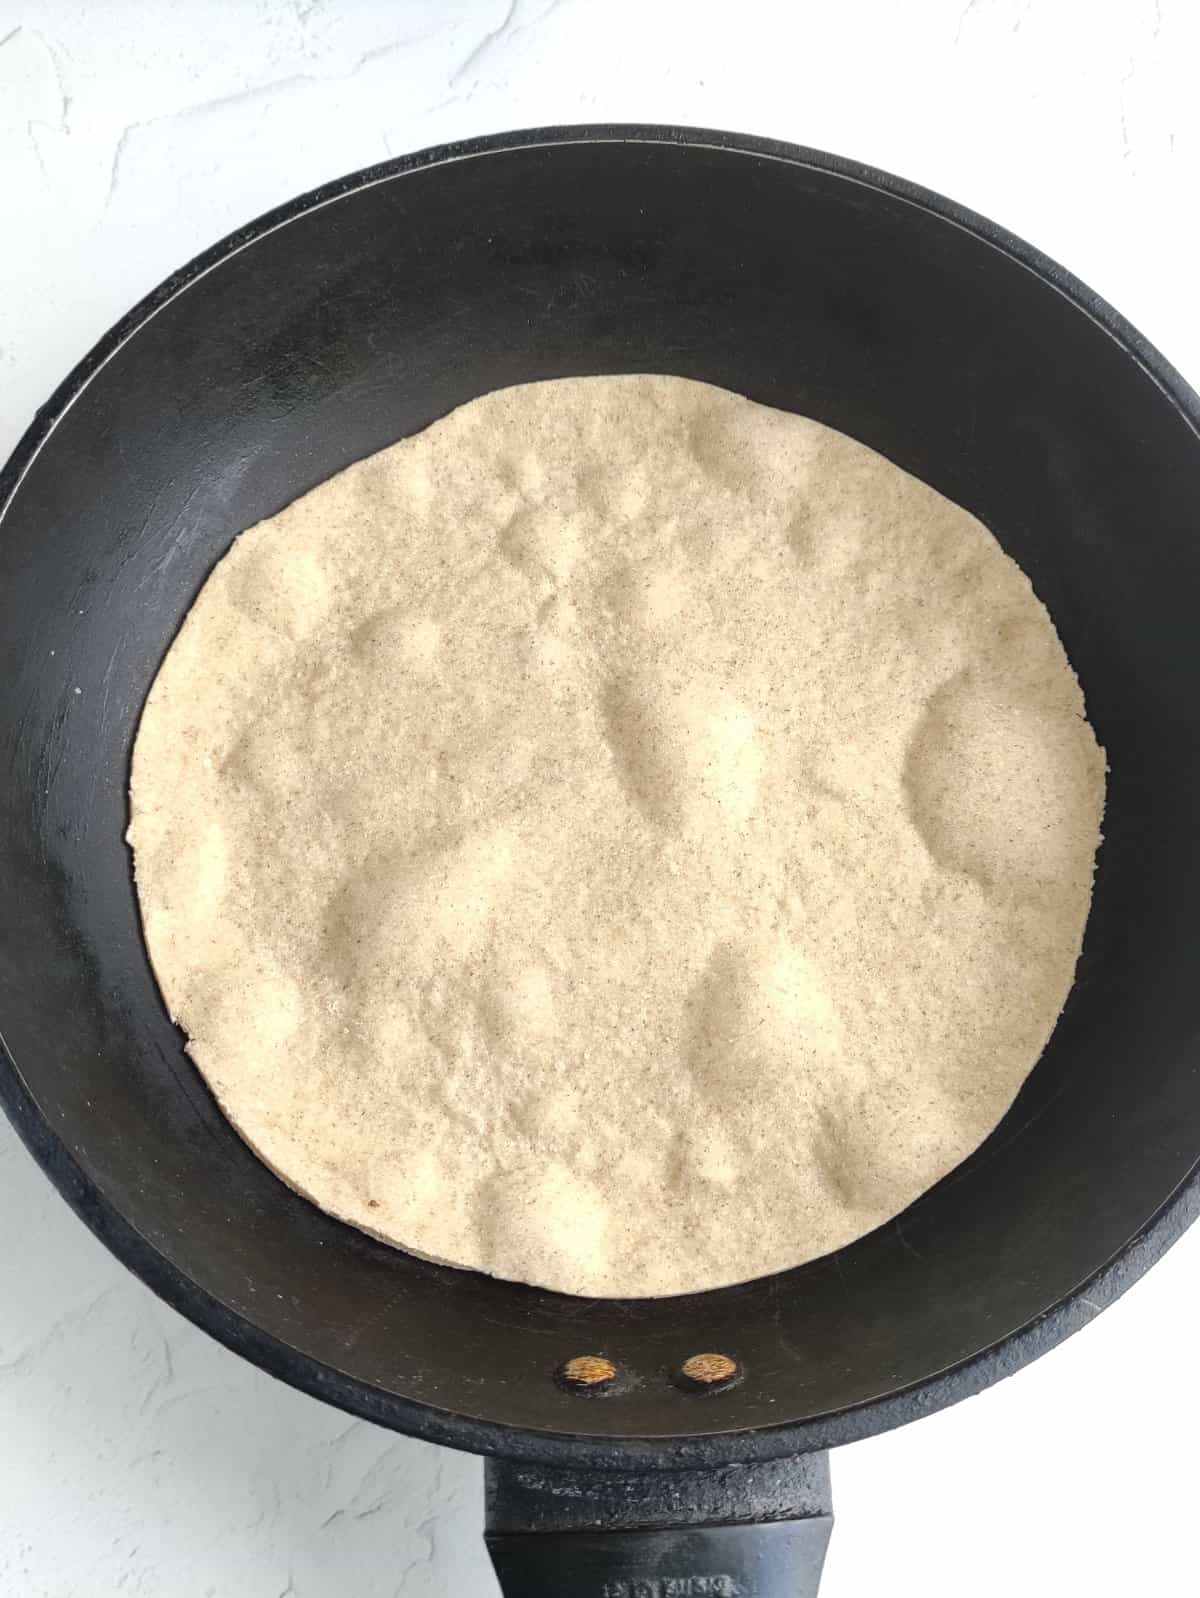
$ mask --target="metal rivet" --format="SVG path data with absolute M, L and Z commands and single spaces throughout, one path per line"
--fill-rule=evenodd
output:
M 614 1381 L 618 1374 L 618 1368 L 612 1360 L 603 1355 L 589 1354 L 576 1356 L 568 1360 L 559 1368 L 558 1377 L 564 1384 L 578 1391 L 595 1391 L 601 1389 Z
M 692 1390 L 708 1390 L 729 1384 L 739 1373 L 739 1366 L 736 1360 L 724 1354 L 712 1352 L 706 1352 L 691 1356 L 680 1366 L 677 1378 L 681 1385 Z

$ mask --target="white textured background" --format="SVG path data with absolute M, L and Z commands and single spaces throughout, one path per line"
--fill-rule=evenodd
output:
M 1195 298 L 1200 239 L 1200 7 L 1191 0 L 738 0 L 357 0 L 0 1 L 0 455 L 73 362 L 138 296 L 222 234 L 301 190 L 391 154 L 490 130 L 549 122 L 620 119 L 696 123 L 780 136 L 865 159 L 959 198 L 1026 236 L 1112 300 L 1200 386 L 1200 313 Z M 0 1124 L 0 1594 L 32 1598 L 419 1598 L 492 1598 L 495 1588 L 479 1539 L 479 1464 L 350 1420 L 260 1375 L 184 1323 L 116 1265 L 55 1196 L 6 1126 Z M 1200 1226 L 1125 1301 L 1018 1378 L 917 1427 L 843 1451 L 834 1460 L 839 1520 L 822 1598 L 1006 1598 L 1064 1591 L 1099 1598 L 1196 1594 L 1192 1439 L 1200 1422 L 1196 1327 Z

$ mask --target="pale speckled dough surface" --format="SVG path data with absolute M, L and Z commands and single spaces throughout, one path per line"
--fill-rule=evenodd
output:
M 972 1150 L 1001 1117 L 1045 1044 L 1071 983 L 1088 908 L 1105 773 L 1073 672 L 1031 584 L 978 521 L 864 447 L 815 423 L 680 378 L 571 379 L 492 394 L 331 480 L 240 538 L 204 587 L 153 685 L 134 750 L 131 833 L 147 942 L 166 998 L 226 1112 L 268 1164 L 324 1208 L 416 1252 L 573 1293 L 667 1295 L 748 1279 L 829 1252 L 894 1215 Z

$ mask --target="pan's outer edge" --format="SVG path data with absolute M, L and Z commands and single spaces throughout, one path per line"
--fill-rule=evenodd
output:
M 767 1459 L 840 1445 L 884 1431 L 973 1395 L 1045 1352 L 1093 1318 L 1157 1261 L 1200 1213 L 1200 1162 L 1147 1224 L 1106 1265 L 1041 1316 L 980 1353 L 901 1392 L 804 1423 L 684 1438 L 610 1438 L 537 1432 L 458 1415 L 373 1388 L 282 1343 L 210 1296 L 128 1223 L 91 1182 L 42 1115 L 0 1038 L 0 1099 L 21 1138 L 74 1210 L 121 1261 L 173 1307 L 235 1352 L 306 1393 L 368 1419 L 442 1445 L 542 1464 L 619 1470 L 688 1468 Z M 1011 233 L 953 201 L 862 163 L 775 140 L 700 128 L 618 124 L 550 127 L 502 133 L 432 148 L 370 167 L 304 194 L 234 232 L 178 270 L 123 317 L 78 364 L 37 413 L 0 475 L 0 525 L 24 474 L 59 422 L 103 365 L 162 308 L 208 272 L 276 228 L 365 187 L 439 164 L 541 145 L 612 142 L 708 147 L 824 171 L 902 199 L 976 236 L 1049 284 L 1123 348 L 1200 437 L 1200 399 L 1168 361 L 1114 309 L 1056 263 Z

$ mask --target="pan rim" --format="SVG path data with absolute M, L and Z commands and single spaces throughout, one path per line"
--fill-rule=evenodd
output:
M 303 1391 L 365 1418 L 432 1442 L 539 1464 L 608 1469 L 674 1469 L 776 1458 L 862 1439 L 972 1395 L 1041 1354 L 1090 1320 L 1157 1260 L 1200 1212 L 1200 1160 L 1149 1220 L 1102 1267 L 1034 1319 L 983 1350 L 898 1391 L 805 1421 L 743 1431 L 656 1437 L 615 1437 L 534 1430 L 459 1414 L 384 1391 L 327 1365 L 271 1336 L 209 1294 L 136 1230 L 87 1176 L 43 1115 L 0 1036 L 0 1100 L 25 1144 L 78 1215 L 120 1260 L 168 1303 L 227 1347 Z M 581 124 L 515 130 L 437 146 L 379 163 L 304 193 L 236 230 L 170 275 L 120 319 L 79 362 L 38 411 L 0 474 L 0 525 L 25 474 L 68 410 L 112 357 L 162 309 L 209 272 L 278 228 L 366 188 L 436 166 L 522 149 L 603 142 L 705 148 L 812 169 L 899 199 L 973 235 L 1046 283 L 1110 337 L 1158 388 L 1200 441 L 1200 399 L 1170 363 L 1114 309 L 1058 264 L 1003 228 L 950 199 L 870 165 L 787 142 L 718 130 L 662 124 Z

